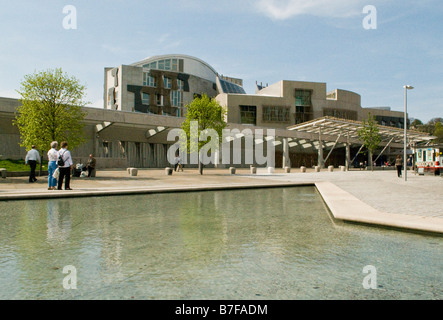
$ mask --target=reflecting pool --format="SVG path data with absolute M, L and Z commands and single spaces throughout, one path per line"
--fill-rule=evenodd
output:
M 334 222 L 314 186 L 264 189 L 68 199 L 2 202 L 0 214 L 0 299 L 443 299 L 443 293 L 443 238 Z M 63 270 L 67 266 L 75 267 L 77 289 L 64 289 L 68 277 L 74 276 L 75 272 Z M 365 266 L 376 267 L 370 273 L 362 273 Z M 363 283 L 369 284 L 368 280 L 377 289 L 365 289 Z

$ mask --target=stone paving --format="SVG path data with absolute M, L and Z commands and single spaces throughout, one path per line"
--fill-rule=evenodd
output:
M 443 178 L 428 175 L 422 176 L 417 175 L 412 172 L 408 173 L 408 181 L 398 178 L 395 171 L 391 170 L 381 171 L 355 171 L 343 172 L 336 169 L 332 173 L 325 170 L 316 173 L 308 169 L 306 173 L 301 173 L 299 169 L 293 168 L 290 174 L 284 173 L 283 169 L 276 169 L 273 174 L 269 174 L 265 168 L 259 168 L 256 175 L 251 175 L 249 169 L 237 169 L 236 175 L 230 175 L 228 169 L 209 169 L 204 170 L 204 175 L 199 175 L 196 169 L 187 169 L 183 172 L 175 172 L 169 176 L 161 169 L 140 169 L 137 176 L 129 176 L 126 170 L 106 170 L 98 171 L 96 178 L 72 178 L 71 185 L 72 191 L 47 191 L 47 177 L 40 177 L 36 183 L 27 183 L 27 177 L 19 177 L 0 179 L 0 200 L 10 200 L 16 197 L 25 198 L 41 197 L 76 196 L 146 192 L 200 190 L 220 189 L 240 187 L 256 187 L 286 185 L 311 184 L 322 182 L 330 182 L 361 202 L 363 208 L 366 204 L 380 213 L 395 214 L 394 218 L 403 219 L 405 215 L 419 217 L 428 217 L 433 224 L 437 224 L 443 231 Z

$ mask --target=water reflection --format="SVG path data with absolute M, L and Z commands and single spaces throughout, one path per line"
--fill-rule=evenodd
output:
M 47 241 L 51 244 L 62 244 L 69 236 L 71 228 L 70 216 L 69 211 L 69 203 L 52 200 L 47 200 Z M 61 208 L 61 204 L 65 204 L 65 206 Z
M 0 278 L 0 298 L 34 298 L 51 299 L 80 298 L 84 299 L 107 298 L 182 299 L 255 299 L 259 297 L 270 299 L 374 297 L 378 298 L 407 297 L 426 292 L 422 297 L 441 296 L 441 238 L 432 238 L 432 246 L 428 237 L 354 226 L 334 226 L 314 188 L 287 188 L 280 189 L 247 190 L 74 199 L 4 203 L 0 217 L 4 222 L 0 227 L 0 264 L 3 278 Z M 380 291 L 376 294 L 361 290 L 362 268 L 370 263 L 380 268 L 380 282 L 395 283 L 395 291 Z M 62 268 L 67 265 L 76 266 L 79 276 L 78 291 L 67 291 L 62 288 Z M 405 269 L 405 257 L 415 257 L 409 260 Z

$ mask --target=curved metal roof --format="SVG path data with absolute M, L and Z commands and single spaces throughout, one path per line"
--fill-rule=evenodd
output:
M 216 70 L 210 65 L 206 62 L 196 57 L 188 55 L 180 54 L 168 54 L 164 55 L 160 55 L 148 57 L 138 62 L 136 62 L 130 65 L 137 66 L 142 66 L 151 62 L 163 59 L 181 59 L 179 58 L 193 60 L 198 62 L 204 65 L 212 71 L 217 75 L 218 74 Z

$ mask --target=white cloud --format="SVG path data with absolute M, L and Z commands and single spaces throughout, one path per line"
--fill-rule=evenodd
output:
M 258 11 L 275 20 L 285 20 L 300 15 L 309 15 L 329 17 L 340 18 L 356 16 L 362 14 L 363 7 L 368 4 L 368 0 L 337 0 L 333 1 L 329 0 L 312 0 L 308 1 L 304 0 L 260 0 L 255 4 Z

